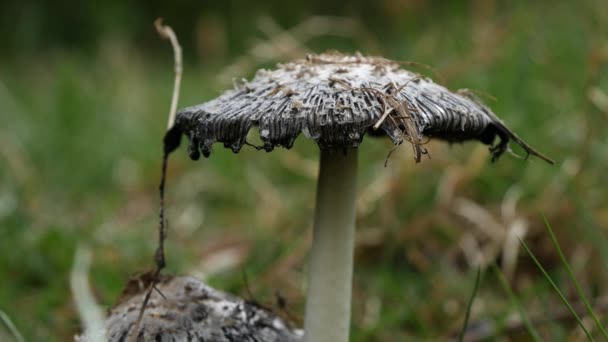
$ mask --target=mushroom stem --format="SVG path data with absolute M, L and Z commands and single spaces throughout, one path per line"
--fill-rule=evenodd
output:
M 352 149 L 344 153 L 332 153 L 331 151 L 321 150 L 312 248 L 309 269 L 305 324 L 305 342 L 347 342 L 349 338 L 351 307 L 351 298 L 355 227 L 356 182 L 357 174 L 357 149 Z

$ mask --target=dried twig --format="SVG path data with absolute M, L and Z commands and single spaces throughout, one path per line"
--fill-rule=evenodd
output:
M 162 17 L 155 20 L 154 24 L 157 31 L 161 37 L 170 40 L 174 52 L 175 70 L 175 78 L 170 111 L 167 128 L 170 129 L 173 125 L 175 118 L 179 96 L 182 72 L 182 50 L 176 35 L 171 27 L 162 24 Z
M 376 130 L 378 129 L 386 118 L 393 110 L 393 108 L 389 107 L 384 109 L 385 110 L 383 114 L 379 120 L 374 124 L 373 129 Z M 420 77 L 415 77 L 406 82 L 401 86 L 393 93 L 398 93 L 411 82 L 420 79 Z M 409 110 L 412 110 L 406 106 L 405 107 L 406 114 L 409 115 Z
M 73 265 L 70 276 L 70 283 L 76 307 L 81 320 L 84 326 L 85 333 L 88 337 L 89 341 L 94 342 L 101 342 L 106 341 L 103 323 L 103 314 L 101 309 L 96 302 L 92 293 L 87 276 L 91 261 L 91 250 L 83 246 L 78 246 L 75 256 Z
M 141 306 L 138 318 L 132 330 L 129 342 L 135 342 L 138 335 L 145 310 L 153 290 L 160 292 L 156 287 L 162 270 L 166 265 L 164 249 L 164 241 L 166 237 L 167 223 L 165 219 L 164 208 L 164 192 L 167 166 L 169 154 L 176 145 L 171 141 L 167 140 L 173 138 L 169 135 L 165 137 L 165 147 L 162 161 L 161 178 L 159 188 L 160 202 L 159 225 L 159 240 L 157 249 L 154 258 L 156 267 L 152 279 Z M 171 104 L 168 122 L 168 130 L 172 128 L 175 120 L 181 80 L 182 70 L 182 52 L 176 36 L 171 27 L 162 24 L 162 19 L 158 17 L 154 24 L 160 36 L 170 40 L 174 51 L 175 67 L 175 78 Z M 168 148 L 168 144 L 173 146 Z M 160 296 L 164 297 L 162 292 Z
M 423 147 L 423 143 L 411 113 L 417 109 L 409 107 L 407 101 L 403 102 L 398 101 L 394 96 L 402 90 L 409 82 L 420 79 L 417 76 L 409 80 L 398 88 L 394 85 L 396 91 L 391 94 L 386 94 L 379 90 L 374 88 L 364 87 L 353 87 L 345 81 L 331 76 L 330 81 L 340 84 L 345 87 L 350 91 L 360 91 L 369 93 L 374 95 L 383 108 L 383 113 L 379 120 L 372 126 L 374 130 L 378 129 L 387 117 L 392 122 L 395 127 L 403 126 L 401 133 L 402 139 L 410 142 L 413 148 L 414 158 L 416 162 L 421 162 L 421 155 L 428 155 L 427 150 Z

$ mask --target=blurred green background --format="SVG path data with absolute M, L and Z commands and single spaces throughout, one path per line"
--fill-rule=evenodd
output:
M 28 341 L 67 341 L 81 329 L 68 279 L 77 246 L 88 246 L 94 255 L 89 277 L 99 304 L 109 309 L 128 277 L 151 267 L 156 238 L 161 147 L 173 82 L 173 56 L 169 43 L 159 39 L 151 23 L 159 16 L 175 29 L 184 49 L 184 72 L 180 108 L 210 99 L 242 77 L 250 77 L 257 68 L 330 48 L 428 64 L 435 70 L 416 68 L 452 89 L 475 89 L 507 124 L 529 143 L 558 161 L 552 168 L 538 160 L 524 161 L 508 155 L 492 165 L 486 147 L 473 143 L 451 145 L 433 141 L 428 148 L 432 158 L 415 165 L 409 146 L 401 146 L 383 166 L 391 145 L 384 139 L 367 139 L 362 146 L 353 317 L 353 341 L 446 340 L 458 335 L 478 264 L 484 272 L 482 283 L 472 307 L 469 340 L 531 340 L 514 304 L 496 274 L 501 269 L 527 315 L 546 340 L 579 340 L 584 336 L 516 239 L 522 236 L 575 307 L 580 309 L 580 301 L 545 231 L 542 214 L 550 221 L 578 278 L 603 322 L 608 305 L 608 195 L 608 134 L 608 2 L 601 0 L 563 1 L 424 1 L 420 0 L 338 1 L 243 1 L 204 2 L 114 1 L 101 2 L 33 1 L 2 1 L 0 10 L 0 308 Z M 167 199 L 170 228 L 168 243 L 168 272 L 201 276 L 213 285 L 272 307 L 299 323 L 303 313 L 304 278 L 310 238 L 318 149 L 312 142 L 300 138 L 292 150 L 279 149 L 270 154 L 245 148 L 238 156 L 217 145 L 211 158 L 191 163 L 183 148 L 171 158 Z M 277 292 L 288 301 L 286 311 L 276 307 Z M 598 330 L 584 317 L 594 335 Z

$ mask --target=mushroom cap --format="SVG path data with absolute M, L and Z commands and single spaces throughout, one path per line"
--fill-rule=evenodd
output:
M 329 52 L 278 65 L 275 70 L 259 70 L 251 81 L 244 81 L 214 100 L 179 111 L 174 128 L 189 138 L 189 152 L 192 159 L 199 159 L 200 153 L 209 157 L 213 143 L 220 142 L 237 153 L 247 143 L 247 134 L 252 126 L 258 126 L 263 149 L 270 152 L 276 146 L 291 148 L 300 133 L 316 141 L 321 149 L 345 149 L 358 147 L 367 131 L 388 136 L 396 146 L 406 140 L 412 143 L 416 161 L 426 152 L 423 146 L 426 137 L 440 138 L 452 142 L 475 140 L 492 145 L 497 135 L 501 140 L 490 149 L 495 159 L 508 149 L 508 139 L 513 139 L 529 153 L 541 156 L 515 135 L 476 97 L 469 91 L 452 92 L 428 78 L 401 68 L 400 63 L 383 58 Z
M 269 311 L 255 304 L 214 289 L 193 277 L 181 276 L 179 277 L 165 277 L 156 287 L 165 297 L 164 299 L 158 292 L 153 291 L 141 321 L 137 341 L 162 341 L 166 342 L 189 341 L 208 341 L 221 342 L 244 341 L 293 342 L 302 340 L 303 333 L 301 330 L 293 329 L 283 320 Z M 130 281 L 117 305 L 109 311 L 109 315 L 104 323 L 106 340 L 111 342 L 128 341 L 131 331 L 137 320 L 150 278 L 141 277 Z M 91 334 L 100 333 L 88 331 L 76 338 L 76 342 L 85 342 L 93 340 Z

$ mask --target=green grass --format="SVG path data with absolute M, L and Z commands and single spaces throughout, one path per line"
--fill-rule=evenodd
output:
M 608 340 L 608 334 L 603 324 L 601 323 L 589 302 L 579 282 L 573 272 L 566 258 L 563 253 L 559 243 L 549 223 L 545 216 L 545 224 L 548 233 L 555 248 L 559 255 L 561 261 L 576 289 L 577 293 L 579 297 L 583 302 L 588 313 L 593 319 L 596 324 L 596 326 L 601 333 L 604 339 Z
M 459 340 L 460 342 L 464 341 L 470 318 L 472 306 L 475 298 L 477 294 L 481 281 L 481 267 L 478 267 L 476 274 L 476 276 L 472 293 L 466 307 L 465 316 L 463 323 L 463 326 L 459 335 Z
M 510 301 L 512 305 L 516 308 L 519 315 L 532 339 L 536 342 L 543 341 L 539 333 L 530 320 L 526 311 L 525 311 L 516 295 L 514 293 L 509 283 L 500 269 L 496 264 L 492 265 L 494 273 L 496 273 L 498 279 L 503 288 L 508 295 Z
M 567 271 L 569 277 L 576 289 L 577 294 L 579 298 L 584 304 L 586 311 L 593 319 L 597 328 L 604 338 L 608 340 L 608 335 L 603 324 L 601 323 L 588 300 L 583 289 L 573 272 L 569 264 L 555 235 L 551 226 L 545 217 L 544 223 L 545 223 L 546 230 L 559 256 L 563 266 Z M 568 309 L 586 335 L 588 339 L 593 341 L 594 338 L 584 325 L 581 319 L 570 303 L 565 297 L 562 292 L 530 249 L 522 239 L 520 242 L 528 254 L 533 260 L 534 262 L 557 293 L 560 299 Z
M 372 27 L 381 53 L 394 59 L 416 61 L 434 66 L 452 89 L 463 87 L 485 91 L 498 99 L 487 103 L 518 135 L 559 162 L 553 168 L 533 159 L 526 163 L 507 155 L 493 165 L 486 150 L 472 143 L 452 146 L 439 142 L 428 145 L 432 158 L 414 165 L 409 147 L 398 148 L 385 169 L 383 160 L 391 147 L 386 140 L 366 139 L 361 149 L 360 195 L 373 197 L 372 182 L 383 195 L 367 203 L 357 220 L 363 242 L 358 245 L 354 278 L 353 341 L 440 340 L 459 337 L 471 292 L 471 269 L 460 247 L 464 234 L 471 234 L 485 247 L 489 241 L 453 211 L 453 199 L 441 204 L 436 192 L 450 178 L 455 198 L 463 197 L 476 202 L 500 219 L 503 196 L 515 184 L 523 193 L 515 212 L 529 223 L 526 243 L 569 302 L 578 301 L 580 292 L 594 299 L 606 294 L 606 249 L 605 229 L 608 225 L 608 197 L 605 191 L 608 144 L 606 115 L 587 101 L 587 88 L 593 85 L 608 93 L 608 67 L 594 69 L 595 57 L 608 43 L 608 32 L 595 17 L 608 12 L 606 2 L 589 0 L 582 3 L 508 2 L 486 10 L 449 5 L 431 16 L 427 7 L 413 23 L 391 18 L 383 33 Z M 76 50 L 50 49 L 47 54 L 3 59 L 0 70 L 0 308 L 28 341 L 66 341 L 80 329 L 70 292 L 68 279 L 77 243 L 88 242 L 94 254 L 90 278 L 99 302 L 105 308 L 112 306 L 128 276 L 151 267 L 157 228 L 157 186 L 160 168 L 161 146 L 173 81 L 171 54 L 166 41 L 157 42 L 167 50 L 161 57 L 133 48 L 132 42 L 117 37 L 91 56 Z M 184 146 L 171 157 L 167 186 L 167 200 L 170 229 L 167 248 L 169 273 L 208 275 L 211 284 L 246 297 L 242 271 L 246 271 L 250 289 L 258 302 L 274 306 L 276 289 L 287 299 L 289 310 L 302 317 L 307 243 L 311 226 L 315 179 L 307 170 L 314 167 L 319 153 L 313 143 L 300 138 L 292 151 L 277 150 L 270 154 L 244 149 L 238 156 L 218 145 L 210 158 L 193 163 L 187 158 Z M 480 305 L 467 326 L 497 326 L 493 335 L 516 339 L 522 335 L 504 323 L 515 307 L 522 317 L 529 317 L 527 332 L 536 340 L 558 340 L 573 335 L 577 328 L 575 318 L 551 320 L 551 313 L 562 305 L 530 259 L 520 255 L 514 276 L 504 282 L 485 278 L 474 298 Z M 216 82 L 217 71 L 237 58 L 233 55 L 212 68 L 192 58 L 186 60 L 180 105 L 185 107 L 211 98 L 228 86 Z M 310 45 L 315 51 L 330 46 L 363 50 L 356 39 L 314 39 Z M 539 214 L 545 213 L 563 250 L 556 254 Z M 210 274 L 218 255 L 229 256 L 233 262 Z M 580 278 L 574 289 L 570 288 L 572 272 Z M 245 45 L 251 37 L 230 37 Z M 600 323 L 605 312 L 593 308 Z M 514 294 L 504 296 L 504 283 Z M 566 270 L 564 254 L 572 261 Z M 537 323 L 540 316 L 550 320 Z
M 523 240 L 520 240 L 521 244 L 537 266 L 541 271 L 543 275 L 546 279 L 551 285 L 559 297 L 563 304 L 567 307 L 569 311 L 576 320 L 576 321 L 587 337 L 591 341 L 595 340 L 582 321 L 579 315 L 572 306 L 570 302 L 565 296 L 539 261 L 534 255 L 533 253 Z

